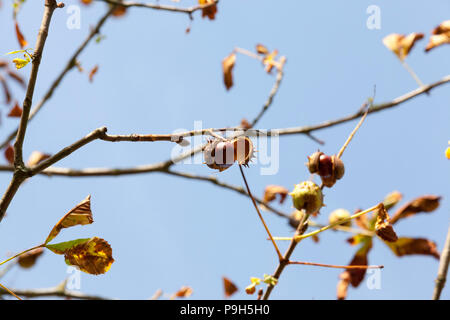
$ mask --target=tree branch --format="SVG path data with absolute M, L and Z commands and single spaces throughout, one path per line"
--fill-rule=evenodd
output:
M 449 228 L 445 244 L 441 256 L 440 261 L 437 278 L 436 277 L 435 284 L 436 282 L 435 287 L 433 294 L 433 300 L 439 300 L 442 291 L 444 287 L 446 282 L 446 278 L 448 270 L 450 259 L 450 226 Z
M 23 144 L 27 127 L 36 82 L 40 64 L 52 16 L 54 11 L 58 6 L 55 0 L 46 0 L 45 3 L 43 16 L 33 55 L 32 67 L 26 93 L 25 99 L 23 103 L 22 113 L 14 147 L 14 167 L 15 171 L 7 190 L 0 201 L 0 223 L 3 218 L 9 205 L 22 182 L 25 180 L 28 174 L 23 162 Z
M 144 3 L 128 1 L 123 2 L 115 0 L 96 0 L 103 2 L 116 5 L 119 5 L 126 8 L 133 7 L 138 7 L 159 10 L 174 12 L 184 13 L 190 15 L 196 11 L 204 9 L 216 5 L 220 1 L 215 0 L 211 3 L 189 7 L 190 8 L 182 8 L 174 6 L 154 4 L 148 3 Z

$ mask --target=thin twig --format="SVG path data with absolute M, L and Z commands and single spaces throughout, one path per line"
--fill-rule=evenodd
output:
M 283 257 L 275 241 L 274 241 L 269 229 L 262 215 L 259 210 L 258 206 L 251 192 L 248 184 L 241 164 L 239 164 L 239 168 L 247 190 L 249 197 L 250 197 L 259 217 L 273 245 L 278 256 L 280 261 L 283 260 Z
M 450 259 L 450 226 L 447 235 L 445 244 L 443 250 L 441 254 L 439 266 L 438 273 L 437 277 L 435 281 L 435 286 L 433 294 L 433 300 L 439 300 L 440 298 L 441 293 L 444 287 L 446 282 L 446 278 L 448 270 Z
M 381 265 L 377 266 L 357 265 L 335 265 L 316 263 L 297 261 L 289 261 L 288 264 L 297 265 L 304 265 L 315 266 L 331 268 L 346 269 L 381 269 L 385 267 Z
M 0 289 L 6 290 L 4 291 L 6 292 L 13 296 L 19 300 L 23 300 L 18 296 L 11 290 L 2 284 L 0 282 Z
M 128 1 L 123 1 L 125 2 L 114 0 L 96 0 L 103 2 L 111 4 L 117 5 L 128 8 L 131 7 L 138 7 L 159 10 L 174 12 L 184 13 L 190 15 L 196 11 L 204 9 L 218 4 L 219 0 L 214 0 L 213 2 L 203 5 L 199 5 L 186 8 L 182 8 L 174 6 L 154 4 L 148 3 L 144 3 Z

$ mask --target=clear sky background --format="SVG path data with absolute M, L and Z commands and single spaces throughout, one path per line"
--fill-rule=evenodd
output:
M 267 129 L 314 124 L 354 113 L 377 86 L 376 103 L 391 100 L 416 88 L 416 84 L 396 58 L 381 42 L 388 33 L 424 32 L 428 37 L 418 43 L 407 60 L 424 83 L 431 83 L 450 73 L 450 46 L 439 47 L 427 54 L 423 52 L 431 30 L 441 22 L 450 18 L 450 1 L 319 1 L 221 0 L 215 22 L 203 19 L 197 11 L 189 35 L 184 32 L 190 21 L 186 15 L 134 8 L 123 18 L 108 20 L 101 32 L 107 37 L 99 44 L 92 42 L 79 59 L 86 70 L 99 64 L 99 70 L 92 84 L 85 75 L 71 70 L 50 101 L 28 127 L 24 150 L 26 157 L 34 150 L 54 153 L 98 127 L 107 126 L 110 134 L 147 133 L 170 133 L 177 129 L 193 129 L 194 121 L 203 121 L 203 127 L 236 126 L 242 118 L 253 119 L 259 112 L 276 78 L 265 73 L 259 62 L 239 55 L 234 72 L 235 86 L 227 93 L 222 81 L 221 61 L 236 46 L 252 50 L 259 42 L 287 57 L 284 80 L 273 104 L 257 127 Z M 100 276 L 81 274 L 81 292 L 123 299 L 147 299 L 158 289 L 170 294 L 184 285 L 192 286 L 195 299 L 223 299 L 222 276 L 231 278 L 241 290 L 233 298 L 254 299 L 243 291 L 251 277 L 274 273 L 277 259 L 249 198 L 204 182 L 186 180 L 158 173 L 133 176 L 90 178 L 36 177 L 24 184 L 17 194 L 0 226 L 0 256 L 6 258 L 9 254 L 41 243 L 55 223 L 76 204 L 91 193 L 95 224 L 64 230 L 59 237 L 60 241 L 96 236 L 106 239 L 112 246 L 115 262 L 109 272 Z M 443 154 L 450 136 L 450 88 L 447 84 L 391 110 L 370 115 L 343 156 L 346 167 L 345 178 L 324 193 L 326 206 L 317 220 L 325 224 L 331 210 L 338 208 L 356 209 L 372 206 L 393 190 L 403 192 L 405 202 L 424 194 L 443 195 L 440 208 L 434 212 L 403 220 L 396 225 L 397 235 L 430 238 L 442 251 L 449 222 L 450 198 L 450 163 Z M 359 288 L 349 290 L 349 299 L 431 299 L 439 261 L 429 256 L 396 257 L 381 241 L 375 241 L 368 263 L 384 265 L 380 290 L 369 290 L 364 281 Z M 81 10 L 81 30 L 68 30 L 66 8 L 55 12 L 41 66 L 35 93 L 36 103 L 107 7 L 102 2 Z M 173 147 L 170 143 L 112 143 L 97 140 L 57 164 L 64 167 L 127 167 L 167 160 Z M 277 184 L 290 188 L 309 177 L 304 161 L 319 146 L 303 135 L 280 137 L 280 169 L 276 175 L 262 176 L 258 166 L 250 166 L 246 173 L 253 192 L 260 197 L 266 185 Z M 272 295 L 273 299 L 335 299 L 339 270 L 294 265 L 286 269 Z M 47 251 L 32 270 L 12 269 L 1 282 L 16 288 L 38 288 L 56 285 L 69 275 L 63 258 Z M 343 265 L 350 261 L 356 249 L 346 243 L 347 233 L 327 232 L 321 235 L 319 245 L 307 239 L 298 246 L 293 258 L 297 260 Z M 41 21 L 44 1 L 28 1 L 18 16 L 22 30 L 32 47 Z M 0 13 L 0 53 L 18 49 L 11 17 L 10 0 L 5 0 Z M 327 143 L 320 149 L 329 154 L 336 153 L 356 123 L 352 122 L 314 133 Z M 237 166 L 219 174 L 203 165 L 182 165 L 174 168 L 204 175 L 215 175 L 226 182 L 243 185 Z M 269 213 L 264 213 L 273 235 L 287 236 L 293 233 L 286 221 Z M 381 30 L 368 30 L 366 7 L 374 4 L 381 8 Z M 19 121 L 3 117 L 8 109 L 3 105 L 0 137 L 9 134 Z M 0 176 L 1 193 L 6 189 L 12 174 L 3 172 Z M 21 102 L 25 92 L 14 86 L 14 94 Z M 279 209 L 290 213 L 292 206 L 289 199 Z M 449 286 L 443 290 L 442 299 L 450 299 Z M 179 6 L 190 6 L 194 1 L 181 0 Z M 27 77 L 30 70 L 28 66 L 19 72 Z M 66 6 L 79 3 L 75 0 L 67 0 Z

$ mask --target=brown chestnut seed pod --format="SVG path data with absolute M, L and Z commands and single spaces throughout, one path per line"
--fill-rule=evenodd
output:
M 322 154 L 323 156 L 323 153 L 319 151 L 316 151 L 318 152 L 314 152 L 311 156 L 308 156 L 308 161 L 307 165 L 309 172 L 313 174 L 318 172 L 319 168 L 319 159 Z
M 230 165 L 231 166 L 234 162 L 234 144 L 228 141 L 224 141 L 218 143 L 215 148 L 215 163 L 218 164 Z
M 248 164 L 252 159 L 254 156 L 254 152 L 255 152 L 252 140 L 251 139 L 247 137 L 242 136 L 237 138 L 232 141 L 234 144 L 234 160 L 238 162 L 241 165 L 248 166 Z
M 345 170 L 344 164 L 342 160 L 335 155 L 333 155 L 332 158 L 333 167 L 333 171 L 334 177 L 338 180 L 342 178 L 344 176 Z
M 216 163 L 216 147 L 223 141 L 216 139 L 214 140 L 208 141 L 208 143 L 204 150 L 203 154 L 205 162 L 205 163 L 209 168 L 221 171 L 223 171 L 229 168 L 234 163 L 232 162 L 228 164 L 220 163 Z M 224 149 L 222 148 L 218 147 L 220 148 L 218 149 Z M 224 162 L 222 161 L 224 160 L 220 161 L 218 162 Z
M 321 177 L 325 177 L 332 176 L 333 172 L 333 164 L 332 159 L 330 156 L 323 154 L 319 156 L 319 160 L 318 173 Z

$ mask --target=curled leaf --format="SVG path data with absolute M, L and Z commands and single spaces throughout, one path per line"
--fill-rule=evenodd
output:
M 265 188 L 263 200 L 264 203 L 268 203 L 276 199 L 277 196 L 279 196 L 279 203 L 282 204 L 286 198 L 289 193 L 289 190 L 281 186 L 275 185 L 269 185 Z
M 9 112 L 7 116 L 10 117 L 15 117 L 20 118 L 22 114 L 22 109 L 19 105 L 18 102 L 16 102 Z
M 387 35 L 383 40 L 384 45 L 395 54 L 402 61 L 405 59 L 413 47 L 415 42 L 423 38 L 425 34 L 419 33 L 412 33 L 406 36 L 401 34 L 394 34 Z
M 372 247 L 372 239 L 367 237 L 366 240 L 357 252 L 349 264 L 350 265 L 368 265 L 368 253 Z M 346 271 L 350 277 L 349 281 L 353 287 L 358 287 L 364 278 L 367 269 L 347 269 Z
M 397 212 L 392 216 L 391 223 L 393 224 L 400 220 L 400 219 L 412 216 L 418 213 L 424 212 L 426 213 L 431 212 L 435 210 L 439 207 L 441 197 L 433 195 L 424 195 L 413 200 L 407 203 L 397 210 Z
M 4 156 L 8 163 L 12 165 L 14 162 L 14 148 L 10 145 L 8 145 L 4 152 Z
M 434 48 L 444 44 L 450 44 L 450 20 L 448 20 L 443 22 L 432 31 L 432 35 L 425 49 L 426 52 Z
M 216 5 L 214 0 L 198 0 L 199 5 L 206 6 L 206 7 L 202 9 L 202 18 L 207 17 L 211 20 L 214 20 L 217 12 L 217 5 Z
M 46 154 L 39 151 L 33 151 L 29 158 L 27 162 L 27 166 L 31 167 L 36 165 L 45 160 L 49 158 L 51 156 L 48 154 Z
M 105 273 L 109 270 L 114 260 L 112 256 L 112 250 L 108 242 L 103 239 L 96 237 L 86 239 L 81 239 L 55 244 L 47 244 L 46 247 L 57 254 L 64 254 L 65 262 L 69 265 L 77 266 L 82 271 L 87 273 L 96 275 Z
M 235 53 L 231 53 L 230 55 L 224 58 L 222 62 L 223 76 L 225 86 L 228 91 L 233 85 L 233 78 L 232 71 L 234 67 L 236 59 L 236 55 Z
M 378 210 L 378 213 L 376 219 L 375 227 L 375 231 L 378 236 L 384 240 L 389 242 L 393 242 L 397 241 L 398 238 L 391 224 L 390 223 L 390 218 L 384 206 L 380 206 L 382 207 Z
M 20 69 L 26 66 L 30 61 L 30 60 L 27 56 L 26 59 L 16 58 L 12 60 L 12 61 L 17 69 Z
M 256 52 L 259 54 L 265 55 L 269 54 L 269 50 L 263 45 L 261 44 L 257 44 L 256 47 Z
M 22 49 L 28 45 L 28 43 L 25 39 L 21 31 L 20 30 L 19 26 L 16 20 L 15 22 L 15 26 L 16 36 L 20 46 Z
M 350 282 L 351 277 L 348 271 L 344 271 L 344 272 L 340 274 L 339 279 L 340 279 L 337 286 L 337 298 L 338 300 L 342 300 L 346 299 L 347 295 L 347 293 Z
M 397 241 L 392 243 L 390 242 L 385 242 L 390 248 L 396 256 L 401 257 L 407 255 L 412 255 L 416 254 L 425 255 L 429 255 L 439 259 L 440 256 L 438 251 L 434 242 L 427 239 L 419 238 L 412 238 L 400 237 Z
M 44 249 L 41 247 L 32 250 L 26 253 L 19 256 L 18 260 L 18 264 L 23 268 L 31 268 L 35 264 L 37 260 L 42 254 Z
M 227 298 L 231 296 L 238 291 L 238 289 L 236 285 L 229 279 L 225 277 L 223 277 L 224 293 L 226 298 Z
M 95 75 L 98 72 L 99 66 L 97 65 L 95 66 L 90 70 L 89 75 L 89 81 L 92 82 L 93 82 L 93 79 Z
M 187 286 L 182 286 L 174 295 L 174 297 L 181 298 L 186 298 L 192 295 L 193 291 L 193 289 L 192 288 Z
M 45 244 L 49 243 L 53 239 L 56 237 L 63 228 L 68 228 L 77 225 L 84 225 L 93 223 L 93 218 L 92 213 L 90 207 L 90 195 L 77 205 L 64 216 L 53 228 L 46 239 Z

